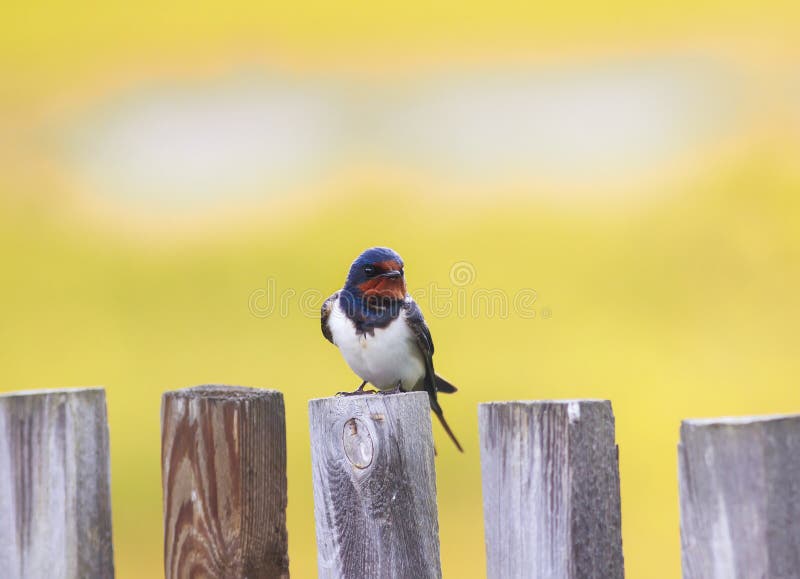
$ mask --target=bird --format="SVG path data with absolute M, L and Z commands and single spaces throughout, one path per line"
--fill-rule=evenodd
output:
M 431 409 L 459 451 L 463 453 L 463 448 L 446 421 L 437 394 L 442 393 L 455 393 L 457 388 L 435 373 L 433 362 L 434 346 L 431 334 L 418 305 L 407 292 L 403 260 L 398 253 L 388 247 L 372 247 L 364 251 L 352 262 L 343 288 L 331 295 L 321 306 L 321 326 L 324 337 L 338 348 L 351 369 L 363 381 L 355 391 L 338 393 L 342 395 L 355 395 L 371 393 L 363 388 L 369 383 L 383 394 L 412 391 L 427 391 Z

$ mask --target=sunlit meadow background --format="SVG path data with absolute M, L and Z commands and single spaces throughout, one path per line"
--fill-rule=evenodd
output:
M 292 576 L 315 577 L 316 569 L 306 400 L 358 385 L 337 352 L 319 333 L 316 299 L 340 287 L 349 263 L 365 246 L 390 245 L 405 257 L 410 290 L 437 288 L 468 299 L 468 307 L 440 316 L 422 299 L 437 346 L 436 367 L 462 389 L 443 404 L 467 451 L 458 456 L 435 426 L 443 569 L 446 577 L 482 577 L 484 562 L 476 404 L 485 400 L 587 397 L 610 398 L 615 406 L 622 482 L 624 550 L 629 578 L 674 578 L 680 575 L 676 461 L 677 428 L 684 417 L 800 411 L 800 305 L 800 54 L 797 3 L 746 2 L 507 2 L 303 3 L 223 3 L 211 8 L 195 2 L 45 3 L 11 0 L 0 12 L 0 390 L 96 385 L 107 387 L 111 430 L 115 555 L 119 578 L 148 578 L 162 575 L 159 407 L 164 390 L 211 382 L 279 388 L 286 396 L 289 459 L 289 537 Z M 505 315 L 471 303 L 481 290 L 500 290 L 510 301 L 521 289 L 537 292 L 532 307 Z M 468 263 L 468 279 L 452 277 L 453 263 Z

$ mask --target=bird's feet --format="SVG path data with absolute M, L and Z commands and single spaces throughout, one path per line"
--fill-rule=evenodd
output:
M 402 383 L 398 382 L 396 386 L 393 388 L 385 390 L 379 390 L 378 393 L 382 395 L 388 395 L 397 394 L 402 392 L 401 387 Z
M 342 391 L 344 392 L 337 392 L 335 396 L 351 396 L 367 394 L 374 394 L 376 391 L 371 391 L 364 390 L 365 385 L 366 387 L 367 381 L 363 381 L 361 385 L 354 391 L 348 392 Z

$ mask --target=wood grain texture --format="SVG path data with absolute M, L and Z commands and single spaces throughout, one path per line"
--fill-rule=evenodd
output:
M 97 388 L 13 393 L 0 396 L 0 568 L 3 579 L 47 578 L 52 579 L 108 579 L 114 577 L 110 492 L 109 437 L 104 390 Z
M 800 415 L 683 421 L 681 428 L 681 441 L 678 448 L 683 578 L 688 579 L 781 579 L 800 578 Z
M 165 576 L 169 579 L 207 578 L 289 578 L 286 518 L 287 495 L 285 414 L 282 394 L 276 391 L 222 386 L 201 386 L 165 393 L 162 400 L 162 482 L 163 488 Z
M 488 403 L 479 405 L 479 419 L 487 569 L 489 579 L 545 578 L 552 579 L 615 579 L 624 577 L 622 549 L 618 458 L 612 409 L 608 401 L 576 400 L 572 401 L 533 401 Z
M 428 394 L 423 392 L 386 395 L 377 394 L 312 400 L 309 404 L 319 577 L 323 579 L 336 578 L 424 579 L 441 577 L 433 445 Z

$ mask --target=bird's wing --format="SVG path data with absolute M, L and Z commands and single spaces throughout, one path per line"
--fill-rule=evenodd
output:
M 436 393 L 435 380 L 435 375 L 433 367 L 432 357 L 434 352 L 434 344 L 429 330 L 419 307 L 410 297 L 403 302 L 403 306 L 406 311 L 406 321 L 408 325 L 415 337 L 416 342 L 425 361 L 426 370 L 425 383 L 426 390 L 433 393 L 434 398 Z
M 424 357 L 426 362 L 426 381 L 429 374 L 433 376 L 435 385 L 436 392 L 451 393 L 455 393 L 457 388 L 439 375 L 435 374 L 433 369 L 432 356 L 434 352 L 434 347 L 432 338 L 430 332 L 419 308 L 415 302 L 411 301 L 406 307 L 407 313 L 407 321 L 415 336 L 418 346 Z
M 420 309 L 412 299 L 407 298 L 403 304 L 406 314 L 406 322 L 413 333 L 420 351 L 425 361 L 426 373 L 424 380 L 424 385 L 429 397 L 430 405 L 448 435 L 457 447 L 459 451 L 464 452 L 461 446 L 444 417 L 442 409 L 437 398 L 437 377 L 434 370 L 432 358 L 434 351 L 434 347 L 431 335 Z
M 330 315 L 335 305 L 340 292 L 336 292 L 328 298 L 323 304 L 321 308 L 321 327 L 322 333 L 327 340 L 333 343 L 333 336 L 328 323 Z

